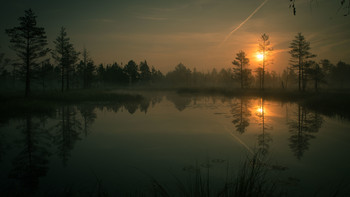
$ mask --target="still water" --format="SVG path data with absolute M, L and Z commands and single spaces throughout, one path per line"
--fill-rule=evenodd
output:
M 23 192 L 30 195 L 58 194 L 73 190 L 92 195 L 102 190 L 109 194 L 126 193 L 133 191 L 143 191 L 150 187 L 150 181 L 154 180 L 169 188 L 176 183 L 176 179 L 184 180 L 188 175 L 191 168 L 195 165 L 208 170 L 213 182 L 223 180 L 227 174 L 228 167 L 235 169 L 251 154 L 257 151 L 266 156 L 272 164 L 280 166 L 284 170 L 277 175 L 283 180 L 287 180 L 290 190 L 304 195 L 322 190 L 322 188 L 336 186 L 349 183 L 350 173 L 349 165 L 350 135 L 350 121 L 336 117 L 329 117 L 306 108 L 296 103 L 283 102 L 254 97 L 245 97 L 233 98 L 214 96 L 182 96 L 175 93 L 157 93 L 150 95 L 145 95 L 145 99 L 140 102 L 110 103 L 86 103 L 78 105 L 62 105 L 50 114 L 26 114 L 22 116 L 1 121 L 0 134 L 0 193 Z

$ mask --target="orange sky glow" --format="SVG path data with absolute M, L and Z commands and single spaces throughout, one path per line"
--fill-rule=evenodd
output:
M 289 45 L 291 41 L 298 32 L 302 32 L 305 37 L 311 44 L 311 52 L 317 55 L 316 61 L 327 58 L 336 64 L 339 60 L 350 62 L 350 22 L 349 17 L 344 17 L 339 7 L 338 1 L 318 0 L 316 5 L 308 0 L 296 0 L 297 16 L 292 14 L 287 1 L 257 0 L 246 1 L 232 0 L 195 0 L 161 1 L 153 0 L 147 1 L 135 0 L 125 1 L 121 0 L 113 1 L 90 1 L 86 3 L 78 0 L 73 3 L 67 0 L 47 3 L 43 0 L 33 1 L 16 1 L 7 1 L 7 5 L 0 8 L 0 18 L 1 30 L 0 34 L 1 52 L 10 53 L 8 37 L 3 30 L 12 27 L 17 24 L 18 17 L 22 16 L 25 9 L 31 8 L 38 16 L 38 25 L 44 27 L 47 33 L 48 41 L 51 48 L 61 26 L 65 27 L 70 38 L 76 49 L 81 51 L 85 46 L 95 63 L 111 64 L 115 62 L 126 64 L 130 59 L 138 63 L 147 59 L 148 64 L 155 67 L 165 73 L 173 69 L 177 64 L 182 63 L 187 67 L 198 71 L 207 72 L 213 69 L 232 68 L 232 62 L 239 51 L 244 50 L 250 60 L 249 68 L 253 70 L 261 65 L 261 59 L 257 58 L 259 38 L 264 32 L 269 36 L 273 50 L 265 57 L 267 61 L 266 67 L 267 71 L 275 71 L 280 74 L 290 64 Z

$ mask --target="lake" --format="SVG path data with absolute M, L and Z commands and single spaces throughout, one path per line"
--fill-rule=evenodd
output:
M 256 97 L 232 97 L 181 95 L 171 92 L 142 93 L 146 97 L 142 101 L 122 102 L 87 102 L 76 105 L 63 105 L 50 113 L 44 114 L 27 114 L 2 120 L 0 124 L 0 190 L 2 194 L 25 193 L 29 196 L 67 193 L 74 191 L 83 194 L 94 195 L 102 191 L 111 195 L 124 194 L 136 195 L 152 189 L 152 183 L 156 182 L 175 193 L 178 180 L 186 185 L 196 168 L 203 169 L 204 175 L 209 177 L 213 188 L 219 188 L 228 173 L 237 171 L 242 163 L 251 155 L 258 152 L 265 157 L 270 166 L 277 166 L 279 170 L 273 176 L 278 178 L 291 194 L 307 195 L 330 190 L 349 183 L 350 174 L 348 153 L 350 149 L 350 122 L 337 116 L 329 117 L 292 102 L 284 102 Z

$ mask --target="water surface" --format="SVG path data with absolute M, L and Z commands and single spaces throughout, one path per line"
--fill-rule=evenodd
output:
M 350 176 L 348 151 L 350 150 L 350 122 L 336 117 L 328 117 L 295 103 L 285 103 L 254 97 L 184 96 L 173 93 L 157 93 L 145 96 L 141 102 L 110 103 L 85 103 L 77 105 L 62 105 L 50 114 L 24 114 L 20 117 L 7 118 L 1 121 L 0 137 L 0 189 L 4 193 L 11 191 L 23 191 L 29 194 L 61 193 L 70 189 L 91 194 L 102 188 L 110 194 L 149 189 L 152 178 L 169 187 L 175 183 L 174 177 L 181 179 L 188 176 L 195 165 L 210 171 L 212 182 L 219 182 L 226 177 L 227 165 L 234 169 L 249 155 L 257 151 L 266 156 L 271 163 L 284 169 L 278 176 L 289 183 L 289 187 L 305 193 L 316 191 L 332 184 L 347 183 Z

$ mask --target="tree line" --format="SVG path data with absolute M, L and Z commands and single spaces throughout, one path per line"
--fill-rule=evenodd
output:
M 10 48 L 16 52 L 18 59 L 11 62 L 2 52 L 0 55 L 0 69 L 2 86 L 9 86 L 12 82 L 12 87 L 17 81 L 21 81 L 25 87 L 25 96 L 29 96 L 30 94 L 33 81 L 44 89 L 49 87 L 60 88 L 61 92 L 74 88 L 90 88 L 94 84 L 105 84 L 130 85 L 135 84 L 141 81 L 146 84 L 149 83 L 154 83 L 164 78 L 163 74 L 158 70 L 153 67 L 148 66 L 147 61 L 143 61 L 138 66 L 132 59 L 125 65 L 121 65 L 117 63 L 106 65 L 101 64 L 97 66 L 90 57 L 86 48 L 81 52 L 77 51 L 67 35 L 66 29 L 62 26 L 57 37 L 54 41 L 54 49 L 47 48 L 48 43 L 44 28 L 37 27 L 36 16 L 33 11 L 30 9 L 25 11 L 25 15 L 19 18 L 19 26 L 10 29 L 6 29 L 6 33 L 10 38 Z M 12 65 L 12 70 L 5 69 Z
M 297 89 L 303 91 L 313 89 L 317 92 L 319 88 L 348 88 L 350 84 L 350 65 L 341 61 L 334 65 L 327 58 L 317 62 L 313 59 L 317 56 L 311 52 L 310 44 L 300 32 L 290 43 L 289 49 L 290 57 L 290 65 L 279 74 L 269 68 L 272 59 L 270 55 L 273 50 L 270 43 L 270 37 L 266 34 L 262 34 L 258 43 L 261 62 L 260 66 L 254 70 L 249 68 L 249 59 L 243 50 L 239 51 L 232 63 L 232 67 L 220 70 L 214 69 L 209 72 L 198 72 L 196 68 L 190 69 L 181 63 L 165 75 L 158 69 L 149 66 L 146 60 L 138 64 L 131 59 L 126 65 L 116 63 L 104 65 L 102 64 L 96 65 L 85 48 L 80 52 L 76 50 L 67 34 L 66 28 L 62 27 L 53 43 L 54 49 L 47 48 L 48 43 L 44 28 L 37 27 L 36 14 L 30 9 L 25 11 L 24 17 L 19 17 L 19 26 L 5 30 L 10 39 L 10 48 L 17 53 L 18 60 L 11 60 L 5 57 L 4 53 L 0 53 L 0 74 L 1 86 L 13 88 L 17 86 L 24 86 L 25 96 L 29 96 L 34 82 L 35 88 L 50 89 L 58 89 L 63 92 L 73 88 L 86 88 L 106 86 L 133 86 L 137 85 L 177 87 L 231 87 L 244 89 L 251 88 L 258 88 L 263 90 L 267 88 Z

